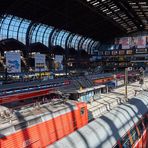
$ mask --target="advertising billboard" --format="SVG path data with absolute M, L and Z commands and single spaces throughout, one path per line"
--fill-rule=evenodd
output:
M 137 37 L 137 48 L 145 48 L 146 46 L 146 36 L 141 36 Z
M 130 38 L 128 37 L 122 37 L 124 38 L 120 38 L 120 44 L 122 45 L 122 49 L 129 49 L 130 47 Z
M 35 71 L 37 72 L 41 72 L 47 70 L 45 69 L 46 65 L 45 60 L 45 55 L 43 54 L 38 53 L 36 54 L 35 55 Z
M 148 36 L 136 36 L 132 37 L 124 37 L 120 38 L 120 40 L 118 43 L 116 38 L 115 40 L 115 44 L 117 47 L 117 43 L 120 45 L 122 45 L 122 49 L 131 49 L 144 48 L 148 48 Z
M 63 55 L 55 55 L 54 66 L 54 67 L 56 71 L 60 71 L 63 70 Z
M 137 47 L 138 37 L 129 37 L 130 44 L 129 42 L 130 49 L 136 49 Z
M 21 56 L 19 52 L 14 52 L 8 51 L 10 52 L 6 52 L 6 64 L 7 72 L 10 73 L 16 73 L 21 72 Z

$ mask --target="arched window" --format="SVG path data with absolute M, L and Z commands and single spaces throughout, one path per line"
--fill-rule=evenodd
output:
M 42 43 L 47 46 L 49 45 L 49 38 L 51 31 L 52 33 L 53 27 L 48 27 L 47 31 L 46 29 L 43 37 L 43 42 Z
M 66 45 L 68 48 L 73 48 L 77 50 L 79 49 L 83 49 L 87 51 L 92 51 L 91 47 L 92 49 L 96 48 L 99 42 L 97 42 L 91 39 L 84 37 L 80 36 L 80 35 L 68 32 L 68 31 L 56 29 L 53 27 L 43 24 L 39 24 L 33 23 L 29 20 L 25 19 L 10 15 L 3 15 L 1 19 L 0 17 L 0 40 L 9 38 L 13 38 L 18 40 L 23 43 L 26 44 L 26 35 L 28 35 L 29 41 L 31 43 L 39 42 L 45 44 L 43 45 L 49 46 L 49 43 L 50 41 L 52 46 L 53 44 L 54 46 L 58 45 L 65 49 Z M 54 28 L 54 33 L 53 31 Z M 52 37 L 51 35 L 52 32 Z
M 36 42 L 38 42 L 42 43 L 43 37 L 44 37 L 44 33 L 47 27 L 46 25 L 41 25 L 38 29 L 36 36 Z
M 76 44 L 76 41 L 78 37 L 78 35 L 77 35 L 73 36 L 73 37 L 70 44 L 70 48 L 72 48 L 79 49 L 77 48 L 78 44 Z
M 14 17 L 11 15 L 7 15 L 9 16 L 4 15 L 1 22 L 2 23 L 1 26 L 1 30 L 0 34 L 1 38 L 0 36 L 1 39 L 6 39 L 9 37 L 7 36 L 9 31 L 8 28 L 9 30 L 9 25 L 11 21 L 11 19 Z
M 62 39 L 65 32 L 66 31 L 60 31 L 59 33 L 58 31 L 57 37 L 55 39 L 55 45 L 57 45 L 61 46 Z
M 78 36 L 76 39 L 74 44 L 76 45 L 74 47 L 77 51 L 79 48 L 79 41 L 81 40 L 82 36 Z
M 36 25 L 32 33 L 31 43 L 35 43 L 36 41 L 37 34 L 39 27 L 40 29 L 40 24 Z
M 10 15 L 4 15 L 2 19 L 1 20 L 1 26 L 0 39 L 3 39 L 12 38 L 16 39 L 25 44 L 26 44 L 26 33 L 30 23 L 31 23 L 31 21 L 17 17 Z
M 66 47 L 66 43 L 67 37 L 68 37 L 70 33 L 69 32 L 65 32 L 62 38 L 61 47 L 65 48 Z
M 31 22 L 31 21 L 24 19 L 21 23 L 18 30 L 18 38 L 17 39 L 23 43 L 26 44 L 26 36 L 27 30 Z

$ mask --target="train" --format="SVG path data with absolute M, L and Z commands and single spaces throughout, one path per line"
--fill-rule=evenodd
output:
M 48 88 L 41 90 L 37 90 L 8 95 L 0 98 L 0 104 L 4 105 L 8 103 L 9 105 L 16 101 L 30 100 L 33 98 L 40 99 L 40 101 L 43 101 L 43 104 L 37 104 L 29 106 L 30 105 L 20 107 L 19 110 L 8 111 L 4 110 L 3 112 L 0 105 L 0 148 L 38 148 L 42 148 L 47 147 L 51 148 L 55 147 L 64 148 L 68 147 L 69 148 L 87 148 L 91 147 L 92 148 L 101 147 L 105 148 L 112 147 L 118 148 L 131 147 L 146 147 L 148 143 L 147 143 L 146 139 L 148 139 L 147 123 L 148 117 L 148 92 L 144 91 L 138 95 L 126 104 L 121 105 L 109 112 L 89 123 L 88 122 L 88 115 L 87 104 L 83 102 L 79 102 L 71 100 L 55 100 L 49 99 L 45 104 L 44 100 L 48 95 L 56 92 L 54 88 Z M 138 138 L 135 140 L 133 135 L 137 135 Z M 34 101 L 31 102 L 34 104 Z
M 62 100 L 58 100 L 54 99 L 56 100 L 43 104 L 37 104 L 36 106 L 22 107 L 19 111 L 15 109 L 12 113 L 9 109 L 5 110 L 6 106 L 3 110 L 1 105 L 0 108 L 0 148 L 43 148 L 52 143 L 66 136 L 71 133 L 87 124 L 88 124 L 88 115 L 87 106 L 86 104 L 82 102 L 78 102 L 70 100 L 66 101 L 66 102 Z
M 3 86 L 4 88 L 0 90 L 0 104 L 10 103 L 13 102 L 23 100 L 30 99 L 34 97 L 39 97 L 43 95 L 46 95 L 55 91 L 61 87 L 63 87 L 67 89 L 70 87 L 72 87 L 76 90 L 78 90 L 79 85 L 80 85 L 85 88 L 91 87 L 94 85 L 106 84 L 106 83 L 111 81 L 115 78 L 110 74 L 99 74 L 97 75 L 92 75 L 85 77 L 81 78 L 83 77 L 70 78 L 66 78 L 51 80 L 51 82 L 48 81 L 44 82 L 30 82 L 31 84 L 22 83 L 18 85 L 15 84 L 13 87 L 12 83 L 10 86 Z M 75 81 L 79 82 L 79 79 L 83 79 L 77 84 L 75 84 Z M 87 81 L 89 84 L 89 85 L 84 83 L 83 81 Z M 90 84 L 91 82 L 91 86 Z
M 18 101 L 26 100 L 27 99 L 31 99 L 37 97 L 39 97 L 51 94 L 52 93 L 56 92 L 54 88 L 46 88 L 48 89 L 35 90 L 26 92 L 22 92 L 14 94 L 13 94 L 8 95 L 0 96 L 0 104 L 10 103 Z
M 144 91 L 126 103 L 118 106 L 105 114 L 97 118 L 93 121 L 87 124 L 87 125 L 56 142 L 48 146 L 47 148 L 112 148 L 110 147 L 119 148 L 147 148 L 148 146 L 148 92 Z
M 93 82 L 95 85 L 104 84 L 113 80 L 114 80 L 114 77 L 113 76 L 110 76 L 106 77 L 93 80 Z
M 38 87 L 37 83 L 35 86 L 20 86 L 20 88 L 8 88 L 0 91 L 0 104 L 4 104 L 19 101 L 21 101 L 34 98 L 37 97 L 39 97 L 53 93 L 56 93 L 57 88 L 63 86 L 67 89 L 72 85 L 76 91 L 78 89 L 75 85 L 72 79 L 71 81 L 64 79 L 60 81 L 62 82 L 56 80 L 56 82 L 52 83 L 54 82 L 44 85 L 39 85 Z M 109 75 L 110 76 L 106 75 L 108 76 L 99 77 L 101 76 L 94 76 L 89 78 L 91 82 L 97 85 L 104 84 L 109 81 L 113 80 L 113 77 Z M 71 84 L 71 85 L 68 84 L 72 83 Z

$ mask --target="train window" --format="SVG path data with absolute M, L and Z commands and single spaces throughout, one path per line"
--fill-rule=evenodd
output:
M 85 112 L 85 107 L 82 107 L 80 111 L 80 112 L 82 116 Z
M 28 124 L 26 123 L 28 122 L 24 122 L 20 123 L 14 126 L 16 131 L 17 130 L 18 130 L 26 128 Z
M 125 148 L 131 148 L 131 145 L 130 140 L 127 134 L 123 139 L 122 142 L 122 147 Z
M 138 125 L 138 127 L 140 134 L 142 134 L 144 130 L 144 128 L 142 123 L 141 121 Z
M 145 127 L 147 127 L 148 125 L 148 117 L 146 116 L 145 115 L 144 122 Z
M 130 131 L 133 142 L 133 143 L 137 142 L 135 141 L 138 140 L 138 134 L 135 128 Z

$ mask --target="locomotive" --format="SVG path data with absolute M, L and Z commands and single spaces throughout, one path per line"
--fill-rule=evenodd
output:
M 13 113 L 4 111 L 4 114 L 0 114 L 0 148 L 26 148 L 24 147 L 37 148 L 45 147 L 50 144 L 51 144 L 56 141 L 78 129 L 88 123 L 88 118 L 87 107 L 85 103 L 81 102 L 72 101 L 68 100 L 70 101 L 56 103 L 50 102 L 45 104 L 34 106 L 22 108 L 18 111 L 13 110 Z M 56 102 L 58 101 L 53 101 Z

